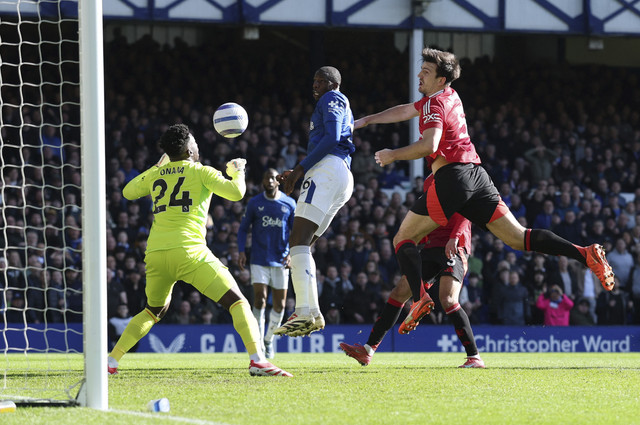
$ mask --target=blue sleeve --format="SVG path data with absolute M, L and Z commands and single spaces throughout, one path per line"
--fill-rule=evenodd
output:
M 300 163 L 304 170 L 306 172 L 328 154 L 333 151 L 340 141 L 341 131 L 338 121 L 332 121 L 324 121 L 324 135 L 314 150 L 303 160 Z
M 251 224 L 253 220 L 253 203 L 251 199 L 246 208 L 245 213 L 242 218 L 238 231 L 237 237 L 238 249 L 239 252 L 245 252 L 248 229 Z

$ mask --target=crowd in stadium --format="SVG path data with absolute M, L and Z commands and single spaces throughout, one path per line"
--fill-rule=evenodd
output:
M 637 70 L 591 66 L 509 63 L 481 58 L 462 61 L 462 77 L 452 85 L 464 102 L 470 134 L 483 163 L 511 211 L 527 227 L 546 228 L 579 245 L 602 243 L 617 279 L 614 291 L 606 292 L 589 270 L 574 261 L 512 250 L 488 232 L 474 226 L 471 258 L 460 301 L 473 324 L 553 324 L 545 321 L 546 300 L 573 305 L 568 312 L 570 325 L 640 324 L 640 112 Z M 171 123 L 187 123 L 199 144 L 201 161 L 224 171 L 227 160 L 238 157 L 247 158 L 247 195 L 240 203 L 213 197 L 207 236 L 210 249 L 229 267 L 248 300 L 253 298 L 249 272 L 238 267 L 237 231 L 247 199 L 261 191 L 260 181 L 269 166 L 281 172 L 294 167 L 304 157 L 309 118 L 313 109 L 311 81 L 315 65 L 308 52 L 277 56 L 272 46 L 248 43 L 241 50 L 210 45 L 189 46 L 177 39 L 174 47 L 160 46 L 146 36 L 131 45 L 119 36 L 106 46 L 107 248 L 108 313 L 114 324 L 145 308 L 144 249 L 153 217 L 150 198 L 129 202 L 122 197 L 123 185 L 159 160 L 158 137 Z M 327 323 L 372 323 L 400 275 L 391 240 L 404 216 L 422 189 L 423 177 L 409 180 L 407 163 L 384 169 L 375 164 L 373 153 L 378 149 L 409 143 L 407 125 L 371 126 L 355 132 L 352 171 L 356 182 L 354 194 L 312 251 L 316 262 L 321 306 Z M 45 313 L 35 306 L 63 306 L 78 313 L 81 309 L 80 171 L 75 167 L 32 167 L 22 176 L 16 168 L 3 168 L 3 182 L 13 181 L 28 185 L 42 180 L 42 174 L 63 173 L 66 185 L 56 206 L 33 214 L 25 207 L 5 210 L 3 228 L 7 245 L 17 247 L 6 252 L 0 263 L 14 291 L 5 295 L 7 321 L 43 322 Z M 408 101 L 407 55 L 382 42 L 375 56 L 365 49 L 327 55 L 327 61 L 343 72 L 342 90 L 349 96 L 356 117 Z M 175 286 L 170 311 L 161 323 L 231 323 L 230 314 L 181 281 Z M 211 118 L 217 105 L 229 101 L 237 102 L 249 110 L 250 128 L 240 137 L 229 141 L 213 130 Z M 44 163 L 78 163 L 77 136 L 64 133 L 65 147 L 60 149 L 60 126 L 48 126 Z M 32 230 L 42 218 L 65 224 L 64 232 Z M 47 321 L 79 321 L 82 316 L 54 310 L 47 312 Z M 30 190 L 29 204 L 47 203 L 41 189 Z M 442 323 L 446 318 L 438 308 L 422 323 Z M 19 198 L 6 191 L 3 205 L 16 205 Z M 63 265 L 64 272 L 43 270 L 43 263 Z M 286 318 L 294 306 L 290 287 Z M 33 122 L 48 120 L 33 111 Z M 212 67 L 212 57 L 227 58 Z M 311 66 L 300 68 L 301 55 Z M 47 250 L 32 248 L 46 241 Z M 46 286 L 57 290 L 32 290 Z

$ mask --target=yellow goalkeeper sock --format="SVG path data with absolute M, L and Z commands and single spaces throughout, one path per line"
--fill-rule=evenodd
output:
M 262 358 L 261 353 L 258 353 L 259 335 L 259 330 L 257 322 L 251 311 L 248 303 L 244 298 L 233 303 L 229 309 L 229 311 L 232 317 L 234 328 L 240 336 L 250 356 L 258 354 Z
M 141 339 L 147 334 L 154 324 L 160 320 L 150 310 L 146 309 L 133 317 L 123 332 L 115 346 L 109 355 L 119 362 L 122 357 Z

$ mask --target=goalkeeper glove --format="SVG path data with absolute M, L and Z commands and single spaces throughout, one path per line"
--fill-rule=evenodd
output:
M 244 173 L 245 171 L 246 159 L 242 158 L 237 158 L 230 161 L 226 163 L 227 167 L 226 172 L 229 177 L 234 178 L 240 173 Z

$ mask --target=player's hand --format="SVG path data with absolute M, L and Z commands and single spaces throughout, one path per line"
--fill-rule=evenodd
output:
M 165 153 L 164 153 L 156 164 L 157 167 L 160 167 L 170 162 L 170 160 L 169 156 Z
M 291 264 L 291 256 L 289 255 L 287 255 L 284 260 L 283 263 L 284 268 L 290 268 Z
M 245 171 L 246 159 L 242 158 L 238 158 L 228 161 L 226 165 L 227 166 L 226 171 L 229 177 L 234 178 L 240 173 Z
M 246 264 L 246 259 L 247 261 L 246 254 L 243 252 L 239 252 L 238 254 L 238 258 L 237 262 L 239 267 L 241 271 L 243 271 Z
M 451 259 L 455 258 L 459 248 L 458 247 L 458 239 L 456 238 L 451 238 L 453 239 L 449 239 L 445 246 L 445 254 L 447 258 Z
M 276 177 L 276 181 L 277 180 L 279 184 L 283 184 L 286 179 L 292 171 L 293 170 L 285 170 L 282 174 L 278 174 Z
M 377 151 L 374 156 L 377 164 L 383 167 L 393 162 L 394 162 L 393 155 L 393 150 L 389 149 L 382 149 L 384 150 Z
M 290 195 L 293 191 L 296 183 L 304 174 L 304 170 L 301 165 L 297 165 L 287 176 L 284 182 L 282 189 L 286 195 Z

